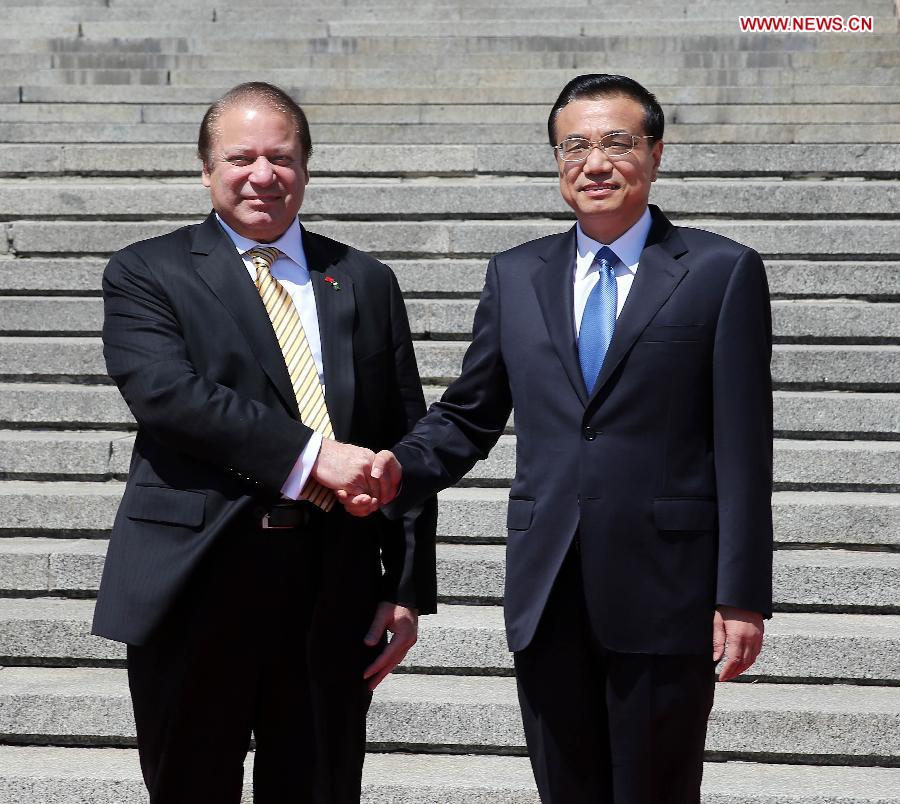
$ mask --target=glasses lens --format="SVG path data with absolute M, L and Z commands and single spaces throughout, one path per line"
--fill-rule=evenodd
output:
M 570 138 L 563 141 L 560 145 L 560 149 L 562 154 L 562 158 L 567 161 L 578 161 L 586 159 L 590 151 L 591 145 L 590 140 L 579 138 Z
M 613 133 L 605 136 L 600 140 L 600 144 L 609 156 L 623 156 L 631 152 L 634 148 L 635 143 L 633 135 L 626 133 Z

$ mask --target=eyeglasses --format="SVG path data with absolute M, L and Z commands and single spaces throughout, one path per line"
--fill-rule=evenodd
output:
M 639 136 L 626 132 L 614 132 L 605 135 L 597 141 L 576 137 L 567 138 L 554 147 L 559 154 L 561 160 L 565 162 L 583 162 L 587 160 L 593 147 L 599 148 L 611 161 L 625 156 L 633 151 L 640 139 L 654 139 L 652 135 Z

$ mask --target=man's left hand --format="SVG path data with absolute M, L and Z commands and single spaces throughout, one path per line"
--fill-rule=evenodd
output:
M 718 606 L 714 614 L 713 631 L 713 661 L 718 662 L 725 654 L 725 661 L 720 670 L 719 681 L 726 681 L 736 677 L 753 665 L 762 647 L 764 630 L 763 618 L 760 613 L 728 606 Z
M 374 690 L 381 682 L 403 659 L 408 651 L 417 642 L 418 620 L 418 610 L 385 601 L 379 603 L 371 626 L 364 640 L 366 645 L 375 647 L 386 631 L 390 631 L 393 635 L 384 649 L 370 666 L 364 672 L 364 678 L 368 680 L 369 690 Z

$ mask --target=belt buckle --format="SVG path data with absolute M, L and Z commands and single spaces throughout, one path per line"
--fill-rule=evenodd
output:
M 293 529 L 294 526 L 290 525 L 284 525 L 280 526 L 274 525 L 270 523 L 270 515 L 268 512 L 261 518 L 261 529 L 270 530 L 288 530 Z

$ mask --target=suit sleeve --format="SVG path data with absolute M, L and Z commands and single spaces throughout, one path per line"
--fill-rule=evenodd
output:
M 383 566 L 385 570 L 382 580 L 382 598 L 416 609 L 422 614 L 435 613 L 437 603 L 435 541 L 437 521 L 437 500 L 434 494 L 426 497 L 404 514 L 401 522 L 383 520 L 381 545 Z M 406 310 L 396 277 L 390 272 L 390 309 L 391 336 L 394 362 L 396 396 L 391 406 L 391 415 L 396 418 L 393 439 L 398 439 L 410 431 L 425 412 L 425 403 Z
M 760 256 L 749 248 L 738 260 L 725 292 L 717 326 L 713 354 L 714 446 L 719 514 L 719 543 L 717 589 L 717 604 L 734 606 L 772 616 L 772 560 L 773 532 L 771 507 L 773 416 L 770 366 L 771 352 L 771 315 L 765 271 Z
M 171 449 L 258 483 L 276 493 L 280 489 L 312 431 L 286 413 L 239 394 L 196 373 L 177 313 L 157 275 L 137 252 L 127 248 L 113 256 L 103 275 L 104 318 L 103 333 L 104 352 L 107 368 L 143 432 Z
M 394 516 L 432 494 L 457 482 L 480 460 L 485 458 L 504 430 L 512 409 L 512 399 L 500 344 L 500 300 L 498 271 L 494 257 L 488 267 L 485 285 L 474 319 L 472 342 L 466 352 L 459 378 L 450 385 L 440 401 L 435 403 L 411 433 L 395 446 L 394 451 L 403 468 L 401 496 L 388 508 L 389 515 Z

